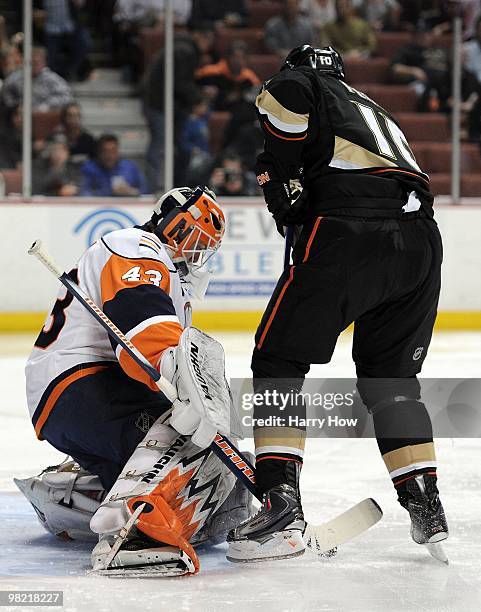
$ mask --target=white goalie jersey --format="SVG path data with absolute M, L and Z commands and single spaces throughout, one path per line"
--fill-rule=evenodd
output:
M 182 286 L 181 279 L 164 246 L 156 236 L 141 229 L 131 228 L 111 232 L 99 240 L 85 252 L 69 275 L 104 311 L 107 315 L 150 361 L 155 368 L 165 348 L 177 345 L 183 329 L 191 323 L 189 296 Z M 28 407 L 38 437 L 41 437 L 41 430 L 61 393 L 75 380 L 93 374 L 117 361 L 128 375 L 144 383 L 154 390 L 158 390 L 155 384 L 121 347 L 115 343 L 84 308 L 63 287 L 37 339 L 26 366 L 26 384 Z

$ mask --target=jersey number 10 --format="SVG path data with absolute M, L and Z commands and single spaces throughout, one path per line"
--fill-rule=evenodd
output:
M 358 109 L 362 118 L 374 137 L 378 150 L 381 155 L 397 161 L 400 157 L 412 168 L 418 172 L 422 173 L 421 169 L 418 165 L 404 134 L 398 125 L 388 116 L 379 109 L 357 101 L 350 100 Z M 343 84 L 350 92 L 354 93 L 367 101 L 376 104 L 367 96 L 344 83 Z

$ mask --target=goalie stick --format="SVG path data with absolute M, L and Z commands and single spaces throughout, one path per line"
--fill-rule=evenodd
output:
M 106 331 L 113 338 L 121 345 L 144 371 L 154 380 L 158 387 L 171 402 L 178 398 L 175 387 L 154 368 L 141 352 L 137 349 L 84 291 L 69 278 L 67 274 L 58 267 L 40 240 L 36 240 L 28 251 L 29 255 L 34 255 L 67 289 L 91 314 Z M 341 544 L 357 536 L 378 522 L 382 516 L 382 510 L 373 499 L 368 498 L 355 505 L 339 516 L 324 524 L 307 526 L 304 536 L 307 546 L 317 555 L 325 555 Z M 244 455 L 224 436 L 218 433 L 210 447 L 215 454 L 248 489 L 261 502 L 262 497 L 255 484 L 255 469 Z

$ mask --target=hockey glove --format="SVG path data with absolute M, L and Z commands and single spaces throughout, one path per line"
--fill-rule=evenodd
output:
M 276 224 L 279 233 L 284 236 L 283 226 L 301 225 L 306 221 L 308 214 L 308 194 L 306 189 L 291 191 L 288 184 L 280 181 L 270 181 L 264 187 L 264 197 L 269 211 L 272 215 Z

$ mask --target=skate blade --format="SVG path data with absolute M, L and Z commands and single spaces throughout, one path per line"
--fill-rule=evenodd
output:
M 229 548 L 226 555 L 227 560 L 234 563 L 249 563 L 285 559 L 302 555 L 305 551 L 305 545 L 300 530 L 287 530 L 280 532 L 274 533 L 270 539 L 263 543 L 253 541 L 245 540 L 238 542 L 229 542 Z
M 443 541 L 448 538 L 448 533 L 442 532 L 431 537 L 429 542 L 424 545 L 428 551 L 431 556 L 437 560 L 449 566 L 449 560 L 447 556 L 441 543 Z
M 273 556 L 269 556 L 254 558 L 247 559 L 243 558 L 238 558 L 230 557 L 227 552 L 226 559 L 233 563 L 256 563 L 265 561 L 269 561 L 287 559 L 298 557 L 303 555 L 306 549 L 298 551 L 292 554 L 279 555 Z
M 328 522 L 321 525 L 316 525 L 308 524 L 304 535 L 304 539 L 309 550 L 320 556 L 333 556 L 333 551 L 340 545 L 356 537 L 374 525 L 382 518 L 383 514 L 381 509 L 374 499 L 369 498 L 360 502 L 345 512 Z
M 185 566 L 180 567 L 176 564 L 161 564 L 157 565 L 143 566 L 127 568 L 129 567 L 91 570 L 90 575 L 106 576 L 110 578 L 143 578 L 154 577 L 159 578 L 180 576 L 190 574 L 190 573 Z

